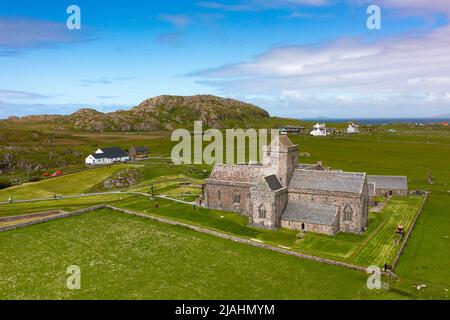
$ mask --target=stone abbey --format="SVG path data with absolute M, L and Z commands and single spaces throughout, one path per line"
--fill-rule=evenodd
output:
M 339 232 L 362 233 L 368 228 L 368 221 L 369 201 L 375 196 L 376 187 L 374 183 L 370 188 L 367 174 L 327 169 L 320 162 L 316 164 L 299 164 L 298 159 L 299 149 L 297 145 L 293 145 L 288 136 L 280 135 L 268 146 L 264 147 L 262 163 L 245 165 L 216 164 L 206 184 L 206 206 L 210 208 L 238 212 L 248 216 L 251 225 L 268 229 L 285 228 L 334 235 Z

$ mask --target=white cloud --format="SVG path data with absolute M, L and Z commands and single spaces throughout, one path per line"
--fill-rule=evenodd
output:
M 328 96 L 337 101 L 348 103 L 371 104 L 383 102 L 385 106 L 407 104 L 414 105 L 418 108 L 426 107 L 426 96 L 433 94 L 447 93 L 450 86 L 450 25 L 433 30 L 427 34 L 408 34 L 382 39 L 375 42 L 367 42 L 360 38 L 344 38 L 318 45 L 300 45 L 274 48 L 255 57 L 250 61 L 228 65 L 204 71 L 196 74 L 201 83 L 215 87 L 221 92 L 229 94 L 270 94 L 274 96 L 296 98 L 294 91 L 301 92 L 303 97 L 310 97 L 318 101 L 320 97 Z M 443 102 L 440 98 L 434 102 Z
M 39 48 L 45 46 L 66 44 L 92 40 L 88 34 L 84 31 L 75 33 L 68 30 L 64 22 L 55 22 L 44 20 L 39 20 L 20 17 L 16 18 L 0 17 L 0 50 L 0 56 L 16 55 L 22 50 Z
M 282 99 L 295 100 L 304 100 L 304 98 L 299 91 L 295 90 L 283 90 L 281 93 L 281 97 Z
M 236 2 L 231 3 L 229 2 L 210 1 L 198 2 L 197 6 L 205 8 L 212 9 L 227 11 L 259 11 L 282 8 L 289 8 L 293 9 L 302 6 L 324 6 L 330 4 L 331 0 L 245 0 Z
M 425 15 L 439 13 L 450 15 L 450 1 L 446 0 L 378 0 L 375 4 L 379 5 L 382 9 L 386 8 L 389 9 L 393 9 L 397 10 L 405 15 Z M 349 3 L 368 4 L 374 4 L 373 0 L 350 0 Z
M 48 96 L 47 96 L 35 93 L 22 91 L 8 90 L 6 90 L 0 89 L 0 99 L 22 100 L 37 99 L 45 99 L 50 97 Z

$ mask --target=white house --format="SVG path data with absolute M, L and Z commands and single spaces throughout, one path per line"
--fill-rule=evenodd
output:
M 88 156 L 85 160 L 86 165 L 104 165 L 116 163 L 121 162 L 126 162 L 130 160 L 129 155 L 119 147 L 113 147 L 107 148 L 98 149 L 95 153 Z
M 350 123 L 347 129 L 347 133 L 350 134 L 358 134 L 359 132 L 359 126 L 354 124 L 355 123 L 351 123 L 351 125 Z
M 325 124 L 321 124 L 317 123 L 313 128 L 313 130 L 309 133 L 313 136 L 327 136 L 327 132 Z

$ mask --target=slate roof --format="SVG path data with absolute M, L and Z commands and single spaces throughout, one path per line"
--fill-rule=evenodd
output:
M 282 186 L 277 177 L 275 176 L 277 175 L 271 175 L 263 178 L 265 179 L 265 180 L 272 191 L 274 191 L 278 190 L 282 188 Z
M 218 164 L 214 166 L 214 167 L 210 176 L 209 180 L 214 180 L 234 182 L 239 182 L 255 184 L 260 176 L 263 168 L 262 166 L 254 165 L 230 165 Z
M 408 181 L 406 176 L 368 176 L 368 182 L 370 183 L 374 183 L 376 189 L 382 189 L 403 190 L 407 190 L 408 188 Z
M 297 168 L 294 172 L 289 185 L 289 189 L 296 189 L 319 190 L 324 191 L 345 192 L 361 194 L 363 192 L 363 188 L 366 178 L 366 173 L 355 173 L 335 171 L 302 170 Z
M 288 147 L 293 146 L 293 144 L 289 138 L 289 137 L 285 135 L 281 135 L 279 138 L 279 142 L 280 146 L 283 146 Z
M 91 155 L 96 159 L 98 159 L 121 158 L 128 157 L 128 154 L 123 150 L 119 147 L 112 147 L 110 148 L 101 148 L 100 150 L 104 152 L 102 153 L 95 153 Z
M 320 164 L 319 163 L 315 164 L 308 164 L 300 163 L 297 168 L 305 170 L 325 170 L 325 168 Z
M 330 205 L 308 203 L 306 202 L 289 201 L 285 210 L 281 218 L 282 220 L 315 224 L 330 226 L 332 226 L 336 220 L 339 208 L 338 206 Z

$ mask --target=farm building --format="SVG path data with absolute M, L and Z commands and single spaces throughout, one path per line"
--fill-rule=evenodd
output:
M 88 156 L 85 160 L 86 165 L 106 165 L 121 162 L 126 162 L 131 159 L 125 151 L 118 147 L 112 147 L 110 148 L 106 148 L 98 149 L 95 153 Z
M 281 135 L 282 134 L 301 134 L 305 128 L 306 127 L 288 126 L 283 126 L 278 128 Z
M 368 176 L 368 183 L 374 185 L 375 195 L 378 196 L 387 196 L 391 195 L 404 196 L 408 196 L 408 181 L 406 176 Z
M 351 123 L 351 125 L 350 123 L 347 129 L 347 133 L 350 134 L 358 134 L 359 132 L 359 126 L 354 124 L 355 123 Z
M 328 132 L 326 128 L 325 124 L 321 124 L 317 123 L 313 128 L 313 129 L 310 133 L 310 135 L 315 136 L 327 136 L 328 134 Z
M 147 158 L 148 156 L 149 149 L 146 147 L 141 146 L 139 147 L 133 147 L 129 148 L 129 155 L 131 159 L 140 159 Z

